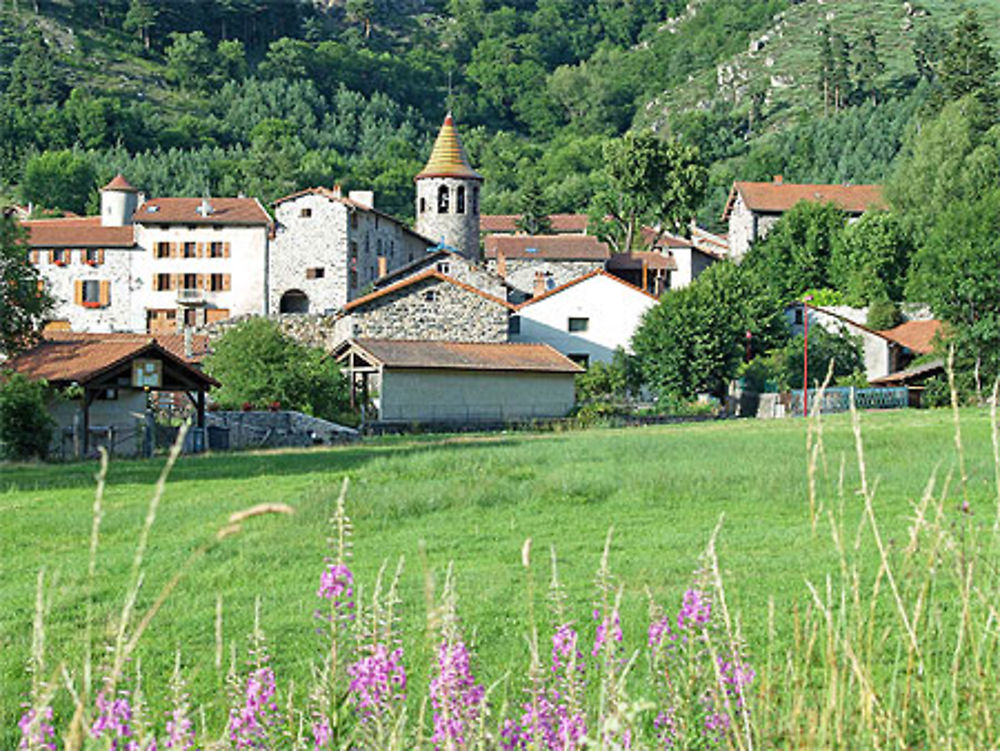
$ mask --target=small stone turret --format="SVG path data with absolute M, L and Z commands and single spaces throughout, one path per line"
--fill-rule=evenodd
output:
M 133 216 L 138 204 L 138 191 L 119 173 L 115 178 L 101 189 L 101 225 L 107 227 L 119 227 L 132 224 Z
M 481 261 L 479 234 L 480 222 L 480 191 L 483 179 L 469 164 L 450 113 L 446 117 L 437 137 L 430 157 L 424 169 L 415 177 L 416 189 L 416 230 L 419 234 L 450 246 L 474 262 Z

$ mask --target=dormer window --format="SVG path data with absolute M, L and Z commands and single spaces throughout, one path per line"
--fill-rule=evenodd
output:
M 450 193 L 448 188 L 445 184 L 438 188 L 437 209 L 439 214 L 444 214 L 449 213 L 450 203 Z

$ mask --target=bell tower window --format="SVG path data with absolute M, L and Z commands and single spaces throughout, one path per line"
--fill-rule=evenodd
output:
M 438 197 L 437 201 L 438 205 L 438 214 L 445 214 L 449 212 L 450 196 L 448 186 L 443 185 L 438 188 Z
M 457 188 L 456 201 L 456 214 L 464 214 L 466 207 L 466 194 L 464 185 Z
M 424 197 L 420 197 L 419 202 L 419 212 L 422 214 L 426 212 L 426 200 Z

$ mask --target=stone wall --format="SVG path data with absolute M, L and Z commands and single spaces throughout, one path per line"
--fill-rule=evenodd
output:
M 348 335 L 354 337 L 441 341 L 503 342 L 507 340 L 508 308 L 454 284 L 431 278 L 411 285 L 373 300 L 353 310 Z
M 506 259 L 506 275 L 504 279 L 513 287 L 512 302 L 520 302 L 534 296 L 535 276 L 539 272 L 546 276 L 548 289 L 554 288 L 597 269 L 604 269 L 604 261 L 592 260 L 569 260 L 565 261 L 526 259 L 518 259 Z M 492 259 L 487 261 L 487 270 L 496 273 L 496 260 Z
M 209 448 L 220 448 L 212 445 L 213 440 L 226 443 L 228 449 L 247 449 L 269 447 L 308 446 L 358 440 L 358 431 L 348 427 L 293 411 L 217 411 L 206 413 L 206 427 L 208 432 Z M 216 430 L 225 431 L 220 437 Z
M 480 218 L 477 193 L 480 189 L 480 181 L 449 178 L 426 178 L 417 180 L 416 231 L 436 242 L 443 241 L 474 262 L 481 259 L 480 240 Z M 438 213 L 438 190 L 443 186 L 449 190 L 449 209 L 447 213 Z M 457 214 L 457 191 L 461 186 L 465 191 L 465 211 Z
M 305 345 L 320 348 L 330 352 L 349 335 L 344 327 L 344 319 L 333 315 L 317 314 L 286 314 L 268 317 L 276 322 L 282 332 Z M 225 332 L 251 317 L 248 315 L 225 320 L 200 329 L 198 333 L 206 334 L 213 340 L 220 338 Z
M 103 333 L 117 331 L 145 331 L 145 323 L 141 298 L 142 278 L 134 271 L 138 259 L 145 251 L 139 248 L 129 249 L 106 249 L 103 254 L 103 262 L 94 266 L 85 263 L 85 250 L 74 248 L 63 252 L 69 257 L 65 266 L 52 263 L 49 249 L 37 250 L 37 267 L 46 290 L 56 303 L 49 318 L 66 321 L 73 330 Z M 75 302 L 75 286 L 77 281 L 109 282 L 109 303 L 102 307 L 86 307 Z

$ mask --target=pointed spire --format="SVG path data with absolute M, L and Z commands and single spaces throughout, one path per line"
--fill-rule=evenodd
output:
M 110 182 L 101 189 L 101 191 L 112 191 L 133 192 L 137 192 L 137 189 L 132 186 L 125 178 L 122 173 L 119 172 Z
M 438 177 L 480 180 L 484 179 L 470 166 L 460 140 L 450 111 L 446 116 L 435 142 L 431 155 L 424 169 L 417 175 L 415 179 Z

